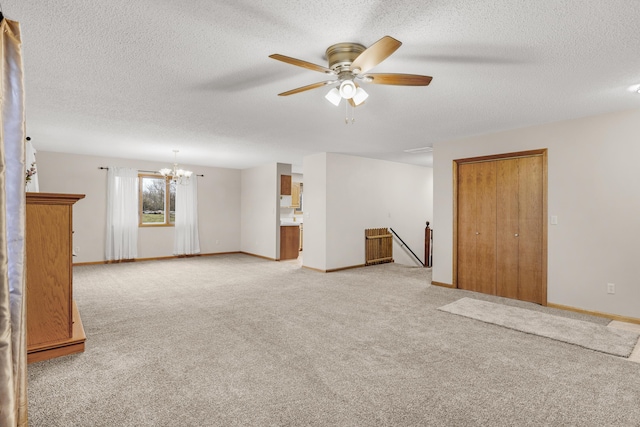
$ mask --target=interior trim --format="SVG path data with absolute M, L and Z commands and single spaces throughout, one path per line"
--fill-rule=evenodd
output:
M 436 286 L 441 287 L 452 289 L 455 289 L 456 287 L 455 285 L 451 284 L 444 283 L 442 282 L 432 281 L 431 284 Z
M 279 259 L 272 258 L 264 256 L 251 253 L 242 251 L 238 251 L 240 252 L 235 252 L 233 253 L 238 253 L 255 257 L 271 261 L 279 261 Z
M 335 272 L 352 269 L 364 267 L 366 266 L 365 264 L 361 264 L 359 265 L 355 265 L 331 269 L 324 270 L 306 266 L 303 265 L 302 268 L 322 273 L 328 273 Z
M 598 317 L 606 318 L 623 322 L 636 324 L 640 324 L 640 318 L 637 318 L 606 313 L 601 312 L 582 309 L 574 307 L 568 306 L 552 303 L 548 303 L 547 306 L 553 308 L 584 314 L 590 315 Z
M 459 159 L 453 161 L 459 164 L 468 163 L 476 163 L 490 161 L 512 159 L 526 157 L 538 156 L 545 155 L 548 149 L 537 149 L 535 150 L 530 150 L 518 152 L 514 152 L 491 155 Z
M 89 262 L 73 263 L 73 266 L 102 265 L 105 264 L 114 264 L 134 262 L 153 261 L 173 259 L 182 258 L 201 257 L 206 256 L 213 256 L 243 253 L 238 251 L 231 252 L 208 253 L 204 254 L 184 255 L 167 256 L 163 257 L 140 258 L 121 260 L 108 260 Z M 246 255 L 252 255 L 251 253 Z
M 365 264 L 361 264 L 359 265 L 355 265 L 331 269 L 326 270 L 327 273 L 340 271 L 358 268 L 365 267 Z
M 628 323 L 636 324 L 640 324 L 640 318 L 636 318 L 632 317 L 600 312 L 596 311 L 587 310 L 569 306 L 548 302 L 547 307 L 589 315 L 599 317 L 606 318 L 611 320 L 615 320 Z M 437 286 L 452 289 L 456 289 L 456 286 L 449 284 L 435 281 L 430 284 Z

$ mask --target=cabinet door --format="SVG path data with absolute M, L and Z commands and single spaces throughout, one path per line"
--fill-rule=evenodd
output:
M 35 204 L 27 204 L 26 216 L 27 258 L 26 280 L 27 284 L 27 346 L 32 347 L 68 339 L 72 336 L 71 249 L 71 205 Z
M 289 175 L 281 175 L 281 190 L 280 194 L 283 195 L 291 195 L 291 182 L 292 184 L 291 178 L 293 178 Z
M 291 197 L 292 195 L 291 207 L 298 208 L 300 207 L 300 183 L 296 182 L 292 182 L 292 186 Z

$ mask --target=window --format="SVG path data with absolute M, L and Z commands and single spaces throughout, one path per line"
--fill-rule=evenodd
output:
M 140 202 L 139 215 L 139 226 L 172 226 L 175 222 L 175 198 L 176 184 L 167 177 L 160 175 L 141 175 L 139 177 L 139 198 Z

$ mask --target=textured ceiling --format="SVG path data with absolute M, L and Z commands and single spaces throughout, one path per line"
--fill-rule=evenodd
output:
M 27 132 L 38 150 L 167 161 L 172 161 L 174 148 L 180 150 L 178 162 L 187 164 L 244 168 L 275 161 L 301 166 L 303 156 L 319 152 L 337 152 L 424 165 L 432 164 L 430 155 L 408 154 L 402 151 L 468 136 L 626 109 L 640 108 L 640 96 L 628 89 L 640 83 L 640 0 L 551 0 L 529 1 L 495 0 L 297 1 L 201 0 L 171 1 L 3 0 L 2 7 L 5 17 L 21 22 L 27 93 Z M 400 40 L 404 45 L 371 72 L 396 72 L 432 75 L 433 81 L 429 87 L 365 86 L 371 97 L 355 111 L 355 125 L 344 125 L 345 108 L 332 105 L 323 99 L 328 87 L 280 98 L 279 92 L 325 80 L 327 76 L 267 58 L 274 52 L 326 66 L 325 49 L 336 42 L 359 42 L 367 47 L 386 34 Z

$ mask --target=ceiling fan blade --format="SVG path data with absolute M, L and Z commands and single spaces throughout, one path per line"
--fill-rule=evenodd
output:
M 365 73 L 366 72 L 380 63 L 398 49 L 402 44 L 401 42 L 389 36 L 385 36 L 383 37 L 361 53 L 351 64 L 350 69 L 357 74 Z M 357 72 L 356 70 L 361 70 Z
M 283 62 L 302 67 L 311 70 L 321 72 L 328 74 L 336 74 L 334 71 L 326 67 L 315 64 L 298 59 L 278 54 L 273 54 L 268 56 L 269 57 Z
M 415 86 L 428 86 L 433 78 L 429 76 L 410 74 L 384 73 L 377 73 L 375 74 L 367 74 L 363 76 L 365 82 L 376 84 L 394 85 Z
M 328 81 L 320 82 L 308 85 L 294 89 L 278 94 L 278 96 L 286 96 L 310 90 L 321 87 L 330 84 L 337 82 L 334 80 L 330 80 Z

